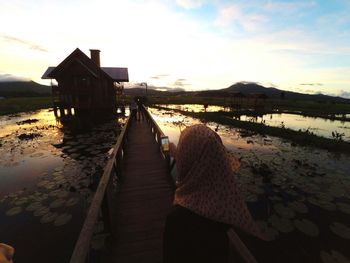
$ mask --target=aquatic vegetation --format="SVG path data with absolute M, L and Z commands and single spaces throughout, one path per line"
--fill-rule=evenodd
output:
M 71 214 L 63 213 L 65 214 L 58 215 L 55 220 L 54 223 L 55 226 L 61 226 L 66 224 L 71 220 L 72 216 Z
M 319 228 L 314 223 L 307 219 L 302 219 L 300 220 L 296 219 L 295 221 L 294 219 L 294 224 L 297 229 L 303 233 L 307 235 L 315 237 L 319 235 Z
M 73 206 L 77 204 L 78 204 L 79 200 L 79 198 L 72 197 L 71 199 L 70 197 L 70 199 L 66 201 L 65 205 L 68 206 Z
M 338 209 L 344 213 L 349 214 L 350 214 L 350 205 L 346 203 L 341 202 L 337 202 L 337 204 L 336 204 Z
M 343 238 L 346 239 L 350 239 L 350 227 L 347 226 L 347 225 L 337 222 L 333 222 L 330 226 L 331 231 L 338 236 Z
M 43 216 L 50 212 L 50 208 L 48 207 L 42 206 L 42 207 L 34 211 L 33 215 L 37 217 L 39 216 Z
M 23 211 L 21 207 L 17 206 L 18 207 L 14 207 L 7 211 L 6 214 L 8 216 L 13 216 L 18 214 L 22 212 Z
M 295 212 L 300 213 L 304 213 L 302 214 L 308 213 L 308 207 L 302 202 L 295 201 L 290 203 L 287 205 L 295 211 Z
M 268 218 L 268 221 L 272 226 L 274 228 L 280 232 L 285 233 L 293 232 L 294 228 L 292 221 L 290 219 L 286 218 L 279 217 L 278 215 L 274 214 Z
M 58 216 L 58 213 L 54 212 L 49 212 L 47 213 L 43 216 L 42 217 L 40 220 L 40 222 L 44 224 L 47 223 L 53 222 Z
M 41 209 L 43 206 L 44 205 L 40 202 L 34 202 L 27 206 L 25 210 L 27 211 L 31 211 L 32 212 L 36 210 Z
M 277 214 L 278 214 L 282 217 L 287 218 L 293 218 L 295 217 L 295 213 L 294 210 L 280 203 L 278 203 L 273 206 L 273 207 Z
M 320 256 L 323 263 L 350 263 L 350 260 L 344 256 L 344 255 L 337 251 L 333 250 L 329 253 L 325 251 L 321 251 Z

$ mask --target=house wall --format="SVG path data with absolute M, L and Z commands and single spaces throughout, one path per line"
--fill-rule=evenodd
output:
M 114 110 L 116 103 L 116 98 L 114 88 L 113 81 L 107 77 L 101 72 L 97 72 L 97 76 L 95 75 L 78 62 L 75 62 L 63 69 L 57 78 L 59 95 L 59 106 L 68 108 L 72 108 L 84 110 Z

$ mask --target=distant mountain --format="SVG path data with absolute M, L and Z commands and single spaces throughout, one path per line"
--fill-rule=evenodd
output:
M 182 92 L 183 94 L 185 91 L 185 90 L 181 88 L 174 88 L 162 87 L 148 86 L 147 93 L 148 95 L 153 96 L 168 96 L 177 95 Z M 126 88 L 125 87 L 124 92 L 126 95 L 135 96 L 144 96 L 146 93 L 146 89 L 144 88 Z
M 5 97 L 14 97 L 33 96 L 46 96 L 51 94 L 51 87 L 49 86 L 42 85 L 33 81 L 13 81 L 9 82 L 0 82 L 0 96 Z
M 230 87 L 218 90 L 212 90 L 197 92 L 196 96 L 214 96 L 216 97 L 227 96 L 233 93 L 254 94 L 264 94 L 270 98 L 279 98 L 283 97 L 286 99 L 305 100 L 328 101 L 332 101 L 346 103 L 350 103 L 350 99 L 340 98 L 342 97 L 336 97 L 320 94 L 305 94 L 296 92 L 281 90 L 276 88 L 270 87 L 268 88 L 263 86 L 256 83 L 251 83 L 239 82 L 230 86 Z

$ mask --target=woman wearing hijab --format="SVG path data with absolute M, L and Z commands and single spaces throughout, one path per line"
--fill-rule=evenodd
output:
M 248 210 L 245 202 L 242 198 L 234 178 L 234 172 L 239 166 L 239 161 L 229 156 L 219 136 L 205 125 L 199 124 L 187 128 L 181 133 L 177 149 L 173 146 L 170 153 L 176 160 L 177 172 L 176 189 L 173 209 L 167 218 L 164 234 L 164 263 L 174 262 L 212 262 L 219 263 L 228 261 L 229 251 L 229 242 L 227 232 L 232 226 L 237 227 L 249 233 L 261 237 L 260 233 Z

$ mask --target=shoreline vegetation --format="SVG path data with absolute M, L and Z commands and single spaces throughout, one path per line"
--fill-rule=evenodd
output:
M 308 131 L 297 131 L 287 128 L 267 126 L 263 124 L 237 120 L 232 117 L 232 113 L 226 112 L 192 112 L 166 108 L 167 107 L 151 106 L 155 108 L 177 112 L 190 117 L 199 119 L 206 122 L 215 122 L 219 124 L 226 125 L 255 132 L 264 135 L 268 135 L 277 137 L 289 140 L 294 144 L 298 144 L 304 146 L 311 146 L 319 148 L 328 150 L 332 152 L 338 152 L 343 153 L 350 154 L 350 142 L 339 140 L 326 138 L 313 134 Z
M 296 114 L 308 117 L 322 118 L 326 119 L 344 121 L 350 121 L 350 117 L 347 117 L 346 114 L 350 114 L 350 103 L 337 103 L 321 101 L 312 101 L 292 100 L 286 99 L 282 100 L 276 99 L 265 99 L 263 110 L 255 111 L 244 111 L 232 112 L 235 116 L 246 115 L 254 116 L 266 114 L 279 113 L 285 113 Z M 210 98 L 206 97 L 186 96 L 180 97 L 150 97 L 148 101 L 150 105 L 159 104 L 189 104 L 212 105 L 226 107 L 230 104 L 229 99 L 216 97 Z
M 0 116 L 3 115 L 20 113 L 21 112 L 25 112 L 37 110 L 45 108 L 50 108 L 53 104 L 51 95 L 46 97 L 27 97 L 9 98 L 0 100 Z
M 290 113 L 313 117 L 317 117 L 345 121 L 350 121 L 345 115 L 350 113 L 350 104 L 328 104 L 323 103 L 319 105 L 315 102 L 284 102 L 283 107 L 278 106 L 278 111 L 267 110 L 254 112 L 250 111 L 228 112 L 191 112 L 174 109 L 171 110 L 191 117 L 207 121 L 217 122 L 218 124 L 229 125 L 238 128 L 249 130 L 261 134 L 274 136 L 287 139 L 296 144 L 313 146 L 335 152 L 350 153 L 350 142 L 343 141 L 338 139 L 331 139 L 318 136 L 313 134 L 308 131 L 297 131 L 282 127 L 273 127 L 262 124 L 237 120 L 233 118 L 234 116 L 245 115 L 253 115 L 273 113 Z M 32 111 L 52 107 L 52 97 L 22 97 L 20 98 L 11 98 L 0 100 L 0 115 L 14 114 L 22 112 Z M 206 104 L 219 106 L 223 106 L 224 98 L 209 98 L 187 97 L 175 98 L 177 97 L 167 97 L 163 98 L 151 97 L 148 102 L 149 105 L 160 104 Z M 155 108 L 169 110 L 169 108 L 157 106 L 152 106 Z M 127 97 L 125 101 L 131 101 L 131 97 Z M 304 109 L 301 109 L 302 105 L 304 105 Z M 342 113 L 344 117 L 339 117 Z M 333 118 L 328 115 L 332 114 Z M 288 105 L 293 107 L 287 107 Z

